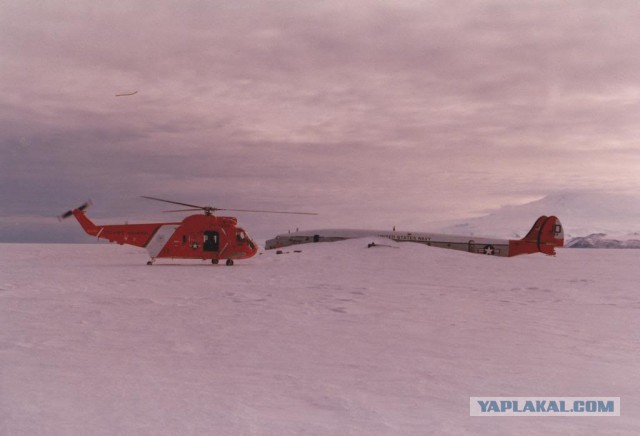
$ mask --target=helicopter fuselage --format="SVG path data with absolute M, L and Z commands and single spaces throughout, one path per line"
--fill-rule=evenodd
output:
M 77 208 L 71 212 L 82 226 L 85 232 L 100 239 L 104 239 L 114 243 L 132 245 L 146 248 L 152 261 L 158 258 L 174 258 L 212 260 L 216 264 L 218 260 L 225 259 L 231 264 L 229 260 L 250 258 L 258 252 L 258 246 L 243 229 L 237 226 L 237 219 L 233 217 L 225 217 L 209 214 L 188 216 L 180 222 L 134 224 L 96 225 L 88 219 L 83 210 Z

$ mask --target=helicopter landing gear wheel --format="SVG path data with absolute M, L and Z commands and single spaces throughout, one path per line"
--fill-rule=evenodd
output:
M 234 263 L 232 259 L 227 259 L 226 264 L 228 266 L 232 266 Z
M 217 265 L 219 262 L 219 260 L 217 259 L 212 259 L 211 262 L 212 264 Z
M 153 261 L 151 260 L 147 262 L 147 265 L 151 266 L 152 264 L 153 266 Z

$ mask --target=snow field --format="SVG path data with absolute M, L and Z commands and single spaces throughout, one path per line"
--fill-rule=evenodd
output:
M 640 300 L 637 288 L 640 251 L 562 249 L 555 258 L 539 255 L 497 258 L 371 238 L 287 248 L 282 256 L 270 251 L 230 267 L 191 261 L 161 261 L 150 267 L 144 250 L 125 246 L 0 244 L 0 433 L 10 435 L 178 435 L 213 434 L 334 435 L 457 434 L 637 434 L 640 430 Z M 469 396 L 620 396 L 621 418 L 469 418 Z M 371 240 L 396 247 L 365 248 Z

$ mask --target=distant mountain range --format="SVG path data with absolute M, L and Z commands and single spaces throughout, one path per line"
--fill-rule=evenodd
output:
M 504 206 L 494 210 L 489 210 L 486 215 L 474 218 L 441 224 L 439 231 L 456 234 L 494 236 L 512 238 L 519 238 L 524 236 L 533 224 L 536 218 L 541 215 L 555 215 L 561 219 L 565 232 L 565 245 L 577 248 L 640 248 L 640 196 L 613 192 L 580 190 L 556 192 L 534 201 L 525 204 Z
M 601 233 L 597 233 L 582 237 L 574 237 L 565 242 L 565 246 L 571 248 L 640 248 L 640 234 L 635 233 L 635 239 L 618 239 L 608 238 L 606 234 Z

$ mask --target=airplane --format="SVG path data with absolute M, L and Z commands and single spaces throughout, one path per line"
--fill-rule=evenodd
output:
M 299 244 L 323 242 L 332 242 L 355 238 L 376 237 L 386 238 L 398 242 L 411 242 L 424 244 L 429 246 L 445 248 L 480 254 L 507 257 L 540 252 L 549 255 L 555 255 L 555 247 L 562 247 L 564 243 L 564 234 L 562 225 L 556 216 L 540 216 L 524 238 L 517 240 L 510 240 L 485 237 L 465 236 L 429 233 L 409 232 L 385 231 L 367 230 L 341 229 L 332 229 L 309 231 L 300 231 L 278 235 L 274 238 L 266 241 L 265 250 L 276 249 Z M 375 246 L 374 242 L 368 246 Z
M 202 210 L 204 214 L 191 215 L 178 222 L 134 224 L 96 225 L 85 215 L 85 210 L 91 205 L 90 201 L 59 216 L 59 220 L 74 216 L 87 234 L 122 245 L 126 244 L 146 248 L 151 259 L 146 263 L 151 266 L 157 258 L 188 259 L 210 260 L 212 264 L 218 264 L 220 260 L 226 260 L 226 266 L 234 265 L 234 260 L 252 258 L 258 251 L 258 246 L 249 236 L 245 230 L 237 226 L 237 218 L 213 215 L 218 211 L 230 211 L 311 215 L 317 214 L 306 212 L 288 212 L 263 210 L 225 209 L 208 206 L 201 206 L 144 196 L 142 198 L 184 206 L 189 208 L 165 212 L 182 212 Z

